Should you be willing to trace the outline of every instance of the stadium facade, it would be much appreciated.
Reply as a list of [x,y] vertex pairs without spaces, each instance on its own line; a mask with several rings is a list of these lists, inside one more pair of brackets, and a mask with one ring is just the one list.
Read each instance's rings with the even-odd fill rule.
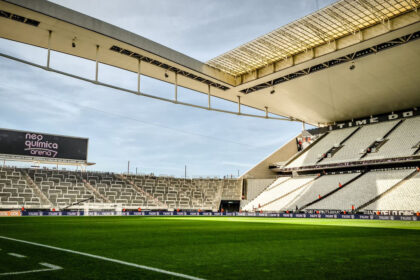
[[[3,54],[0,56],[53,72],[146,97],[158,98],[140,91],[141,76],[148,76],[174,85],[174,99],[157,98],[163,101],[233,114],[286,121],[299,121],[303,123],[303,131],[237,179],[187,179],[121,174],[26,169],[5,167],[0,171],[1,208],[6,209],[89,209],[170,210],[217,211],[221,210],[276,213],[305,212],[311,214],[363,213],[368,214],[395,213],[399,215],[416,215],[420,210],[420,114],[418,110],[420,103],[420,39],[419,1],[342,0],[204,63],[117,27],[46,1],[7,0],[0,2],[0,37],[47,49],[46,65],[40,65]],[[50,68],[50,50],[96,61],[95,79],[91,80]],[[104,84],[98,78],[98,63],[108,64],[138,74],[138,87],[135,91]],[[177,91],[180,86],[208,95],[208,106],[178,102]],[[237,103],[238,111],[226,111],[211,107],[213,97]],[[261,115],[246,114],[241,111],[242,105],[261,110]],[[318,128],[306,130],[304,124],[311,124]]]

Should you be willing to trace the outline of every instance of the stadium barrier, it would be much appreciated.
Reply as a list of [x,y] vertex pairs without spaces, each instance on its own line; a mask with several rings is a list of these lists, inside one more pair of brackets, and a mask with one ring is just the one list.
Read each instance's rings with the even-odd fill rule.
[[9,210],[11,211],[0,211],[0,217],[4,217],[17,216],[21,216],[22,212],[21,214],[21,211],[13,210]]
[[[420,221],[420,217],[414,216],[380,215],[354,214],[319,214],[297,213],[278,213],[238,212],[189,212],[183,211],[179,212],[173,211],[144,211],[140,212],[136,211],[89,211],[86,216],[204,216],[211,216],[215,217],[219,216],[244,217],[260,217],[283,218],[308,218],[331,219],[348,219],[371,220],[388,220],[411,221]],[[85,216],[85,211],[58,211],[54,212],[50,211],[21,211],[21,216]]]

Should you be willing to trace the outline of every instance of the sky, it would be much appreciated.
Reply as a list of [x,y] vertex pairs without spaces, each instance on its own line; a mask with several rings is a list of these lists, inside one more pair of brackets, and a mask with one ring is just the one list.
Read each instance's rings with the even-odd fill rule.
[[[129,160],[132,172],[160,175],[184,176],[184,166],[187,166],[187,177],[219,177],[242,174],[298,134],[302,127],[300,123],[261,119],[232,115],[172,104],[95,85],[39,69],[0,57],[0,128],[24,130],[89,138],[88,161],[97,164],[87,170],[125,172]],[[205,61],[313,12],[335,1],[332,0],[265,0],[261,1],[229,0],[167,0],[141,1],[81,0],[57,1],[53,2],[125,29],[185,54],[201,61]],[[53,52],[51,56],[51,67],[94,79],[94,62]],[[46,50],[0,39],[0,52],[41,64],[46,65]],[[98,80],[136,90],[136,74],[100,64]],[[169,97],[173,95],[173,86],[147,77],[142,77],[142,91],[159,96]],[[179,89],[179,100],[206,106],[207,97],[185,89]],[[213,99],[212,104],[219,108],[235,110],[238,105]],[[255,113],[252,109],[243,108],[244,112]]]

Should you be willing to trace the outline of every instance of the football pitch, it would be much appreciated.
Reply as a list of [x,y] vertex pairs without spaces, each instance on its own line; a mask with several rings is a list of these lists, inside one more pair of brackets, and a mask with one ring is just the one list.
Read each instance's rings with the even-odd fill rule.
[[17,217],[0,219],[0,278],[7,279],[195,279],[370,279],[418,279],[420,272],[420,222],[310,219],[223,217]]

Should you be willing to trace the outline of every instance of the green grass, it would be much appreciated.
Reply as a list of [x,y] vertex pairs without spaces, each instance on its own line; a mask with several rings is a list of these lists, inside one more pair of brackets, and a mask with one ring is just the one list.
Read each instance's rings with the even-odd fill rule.
[[[98,255],[194,276],[207,279],[297,279],[308,278],[331,279],[416,279],[420,274],[420,222],[308,219],[251,218],[226,217],[18,217],[0,219],[0,235]],[[0,273],[38,269],[40,261],[62,266],[63,270],[13,276],[6,279],[172,279],[168,275],[31,245],[0,239]],[[24,260],[7,255],[11,252],[26,255]]]

